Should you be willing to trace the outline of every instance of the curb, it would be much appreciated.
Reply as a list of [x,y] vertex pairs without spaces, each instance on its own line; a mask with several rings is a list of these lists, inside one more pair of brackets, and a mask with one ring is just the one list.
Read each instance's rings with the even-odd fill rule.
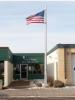
[[61,97],[66,98],[75,98],[75,96],[9,96],[9,98],[63,98]]

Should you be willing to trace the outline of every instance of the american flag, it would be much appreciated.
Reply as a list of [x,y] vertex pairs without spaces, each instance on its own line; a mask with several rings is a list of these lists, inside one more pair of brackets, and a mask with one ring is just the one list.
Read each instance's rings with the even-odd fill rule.
[[36,14],[29,16],[26,18],[27,24],[34,23],[44,23],[44,13],[45,11],[44,10]]

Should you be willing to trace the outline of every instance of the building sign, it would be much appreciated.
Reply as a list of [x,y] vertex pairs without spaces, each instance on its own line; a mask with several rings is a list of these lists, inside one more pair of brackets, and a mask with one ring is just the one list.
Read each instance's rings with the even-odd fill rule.
[[22,63],[38,63],[39,61],[37,59],[31,58],[28,56],[23,56],[23,60]]

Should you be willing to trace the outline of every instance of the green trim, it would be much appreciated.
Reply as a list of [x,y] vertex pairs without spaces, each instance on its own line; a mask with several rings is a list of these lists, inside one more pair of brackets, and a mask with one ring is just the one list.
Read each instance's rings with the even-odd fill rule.
[[13,74],[13,77],[16,81],[17,79],[20,80],[20,74]]
[[34,63],[43,64],[44,62],[44,53],[16,53],[14,54],[13,55],[13,63],[16,64],[27,64]]
[[36,56],[40,55],[40,56],[45,54],[43,53],[13,53],[13,55],[21,56],[25,55],[30,56]]
[[59,48],[75,48],[75,44],[57,44],[54,48],[50,50],[47,54],[48,55],[54,51]]
[[[19,64],[26,63],[37,63],[41,64],[44,63],[44,53],[12,53],[8,47],[0,47],[0,61],[6,61],[4,60],[12,62],[14,64],[16,64],[21,63]],[[24,55],[25,58],[23,58]]]
[[4,60],[12,62],[13,57],[12,59],[12,53],[8,47],[0,47],[0,61],[6,61]]
[[0,61],[9,60],[11,61],[11,58],[12,54],[8,48],[9,47],[4,47],[6,48],[2,47],[2,49],[0,46]]
[[29,74],[28,77],[28,79],[44,79],[44,75],[36,74]]

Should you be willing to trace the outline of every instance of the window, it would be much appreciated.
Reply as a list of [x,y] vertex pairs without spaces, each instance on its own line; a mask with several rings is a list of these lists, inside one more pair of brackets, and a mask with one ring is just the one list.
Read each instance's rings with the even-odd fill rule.
[[43,74],[44,72],[44,68],[43,64],[31,64],[33,65],[29,65],[28,70],[30,75],[31,74]]
[[15,74],[20,74],[20,68],[19,64],[16,64],[16,67],[14,69]]

